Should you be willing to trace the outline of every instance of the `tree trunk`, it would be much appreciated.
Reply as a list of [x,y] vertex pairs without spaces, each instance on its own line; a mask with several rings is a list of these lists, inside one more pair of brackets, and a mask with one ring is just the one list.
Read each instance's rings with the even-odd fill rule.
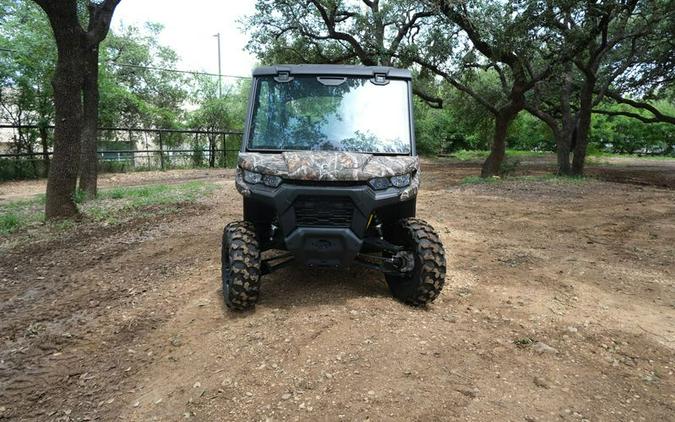
[[573,83],[572,68],[572,63],[566,63],[563,74],[563,82],[560,92],[560,98],[561,128],[558,132],[558,140],[556,138],[558,170],[558,175],[565,176],[571,175],[570,157],[570,153],[574,147],[576,136],[576,129],[577,121],[571,107],[571,100]]
[[580,96],[580,104],[578,122],[576,136],[576,143],[574,147],[574,155],[572,165],[572,174],[576,176],[583,176],[588,142],[588,138],[591,128],[591,122],[593,103],[593,91],[595,87],[595,77],[591,76],[587,76],[584,83]]
[[214,136],[216,135],[210,134],[208,135],[209,143],[209,167],[214,168],[215,166],[215,141]]
[[39,178],[40,176],[38,171],[37,160],[36,156],[33,155],[35,151],[34,150],[33,144],[29,139],[29,141],[27,145],[27,151],[30,155],[31,170],[31,178]]
[[55,123],[54,140],[54,154],[50,166],[46,194],[46,202],[45,213],[47,219],[54,219],[72,217],[79,214],[73,196],[76,188],[80,150],[82,110],[82,101],[81,96],[82,90],[83,72],[81,66],[81,48],[82,38],[79,33],[73,33],[63,37],[57,43],[59,48],[57,63],[52,83],[54,90]]
[[499,113],[495,117],[495,129],[490,153],[482,166],[481,177],[485,178],[500,175],[502,164],[505,157],[506,143],[506,139],[509,125],[511,121],[515,116],[511,114]]
[[82,136],[82,147],[80,157],[80,177],[79,184],[80,188],[84,193],[86,199],[92,199],[96,197],[97,191],[97,166],[98,162],[97,149],[97,137],[99,96],[98,81],[98,46],[86,49],[84,60],[85,64],[83,90],[83,113]]
[[569,112],[570,108],[566,106],[568,98],[563,95],[561,98],[561,110],[562,118],[558,119],[552,114],[543,111],[534,105],[530,105],[526,108],[531,114],[538,118],[548,126],[555,140],[557,156],[557,175],[570,175],[571,171],[570,162],[570,156],[572,136],[574,120]]
[[43,161],[43,177],[48,177],[49,170],[50,164],[49,145],[48,140],[48,132],[47,128],[44,124],[40,124],[39,129],[39,134],[41,141]]
[[573,174],[570,161],[570,153],[575,148],[577,135],[576,121],[572,115],[565,115],[563,112],[562,124],[561,128],[555,135],[556,139],[557,157],[558,170],[557,174],[561,176],[569,176]]
[[572,137],[572,133],[573,129],[570,125],[573,121],[564,119],[559,126],[556,121],[552,116],[548,115],[546,120],[544,121],[549,127],[554,137],[556,145],[557,165],[557,175],[567,176],[571,175],[570,157]]
[[556,139],[557,153],[558,175],[567,176],[571,174],[570,160],[571,144],[571,137],[568,131],[561,131],[559,137],[561,139]]

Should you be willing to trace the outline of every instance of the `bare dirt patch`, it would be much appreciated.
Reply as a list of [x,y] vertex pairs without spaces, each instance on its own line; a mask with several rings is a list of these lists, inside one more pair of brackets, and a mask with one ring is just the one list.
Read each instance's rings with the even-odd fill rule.
[[223,307],[219,279],[219,241],[224,223],[241,217],[240,199],[230,178],[219,179],[222,187],[207,200],[179,208],[175,214],[101,229],[74,230],[53,241],[18,246],[0,257],[0,419],[73,420],[93,419],[148,420],[267,420],[539,420],[669,420],[675,412],[675,284],[675,192],[667,189],[593,181],[570,183],[518,181],[482,185],[449,186],[465,170],[446,163],[426,163],[417,214],[437,227],[448,253],[447,286],[438,300],[427,309],[413,309],[392,300],[380,275],[357,268],[347,271],[311,271],[293,266],[264,278],[262,299],[254,312],[234,315]]

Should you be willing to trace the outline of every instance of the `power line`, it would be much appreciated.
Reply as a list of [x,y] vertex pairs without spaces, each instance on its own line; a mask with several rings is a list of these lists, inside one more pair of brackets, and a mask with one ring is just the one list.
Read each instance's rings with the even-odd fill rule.
[[[238,79],[250,79],[249,76],[232,75],[224,74],[217,74],[205,72],[192,71],[151,66],[147,66],[131,64],[127,63],[119,63],[111,60],[107,60],[106,63],[119,67],[125,67],[158,71],[165,72],[184,73],[182,74],[202,75],[216,77],[222,77]],[[8,48],[0,47],[0,51],[8,52],[13,53],[20,53],[16,50],[13,50]]]
[[134,65],[132,64],[119,63],[111,61],[107,61],[107,63],[120,67],[127,67],[160,71],[181,73],[197,75],[203,75],[217,77],[223,77],[239,79],[251,79],[247,76],[245,76],[222,74],[221,75],[212,73],[204,72],[191,71],[175,69],[163,68],[151,66]]

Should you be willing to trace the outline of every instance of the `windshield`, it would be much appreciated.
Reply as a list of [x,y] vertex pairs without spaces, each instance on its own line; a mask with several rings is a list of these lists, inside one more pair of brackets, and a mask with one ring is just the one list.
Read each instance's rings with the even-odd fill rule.
[[307,77],[296,77],[287,82],[276,82],[273,77],[261,77],[258,82],[254,105],[251,131],[248,144],[250,149],[285,150],[343,151],[358,152],[409,154],[411,150],[408,86],[405,80],[390,80],[386,85],[378,85],[365,78]]

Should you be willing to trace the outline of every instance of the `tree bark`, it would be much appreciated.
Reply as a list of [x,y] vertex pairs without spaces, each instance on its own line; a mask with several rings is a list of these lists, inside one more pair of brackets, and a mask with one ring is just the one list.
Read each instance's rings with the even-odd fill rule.
[[208,135],[209,143],[209,167],[214,168],[215,166],[215,141],[214,136],[216,135],[210,134]]
[[576,137],[576,143],[574,147],[574,155],[572,165],[572,175],[577,176],[583,176],[589,135],[591,130],[591,121],[593,106],[593,91],[595,87],[596,80],[594,75],[589,74],[585,78],[584,84],[581,91],[580,98],[580,102],[578,114],[578,121]]
[[567,175],[570,171],[570,161],[569,157],[570,151],[570,143],[569,133],[566,129],[565,122],[560,123],[552,114],[545,112],[539,108],[539,104],[535,102],[527,105],[526,109],[531,114],[538,118],[548,126],[554,138],[556,144],[557,162],[558,169],[557,172],[558,175]]
[[569,176],[571,173],[570,161],[571,143],[571,137],[568,131],[562,131],[559,135],[559,139],[556,139],[557,155],[557,159],[558,169],[557,174],[563,176]]
[[47,219],[55,219],[72,217],[79,214],[73,196],[76,188],[80,150],[80,145],[82,110],[81,90],[83,78],[83,73],[81,65],[81,52],[82,38],[81,33],[63,28],[60,32],[71,32],[57,37],[58,55],[56,67],[52,82],[54,90],[55,125],[54,138],[54,154],[50,166],[46,194],[47,198],[45,212]]
[[50,165],[49,145],[48,140],[48,132],[47,128],[44,124],[40,124],[39,130],[39,134],[41,141],[43,160],[43,177],[48,177]]
[[482,166],[481,173],[481,177],[485,178],[500,175],[503,161],[505,157],[506,145],[506,139],[509,125],[515,116],[510,113],[499,113],[495,115],[495,129],[490,153]]
[[97,144],[98,111],[99,101],[98,76],[98,45],[85,50],[84,56],[83,108],[82,143],[80,158],[80,175],[79,184],[80,188],[84,193],[86,199],[92,199],[96,197],[97,193],[97,171],[98,167]]
[[570,155],[572,146],[573,120],[564,120],[559,125],[557,120],[551,115],[542,111],[535,107],[529,106],[528,110],[532,114],[540,119],[550,128],[556,143],[557,167],[557,175],[563,175],[567,176],[571,174]]

